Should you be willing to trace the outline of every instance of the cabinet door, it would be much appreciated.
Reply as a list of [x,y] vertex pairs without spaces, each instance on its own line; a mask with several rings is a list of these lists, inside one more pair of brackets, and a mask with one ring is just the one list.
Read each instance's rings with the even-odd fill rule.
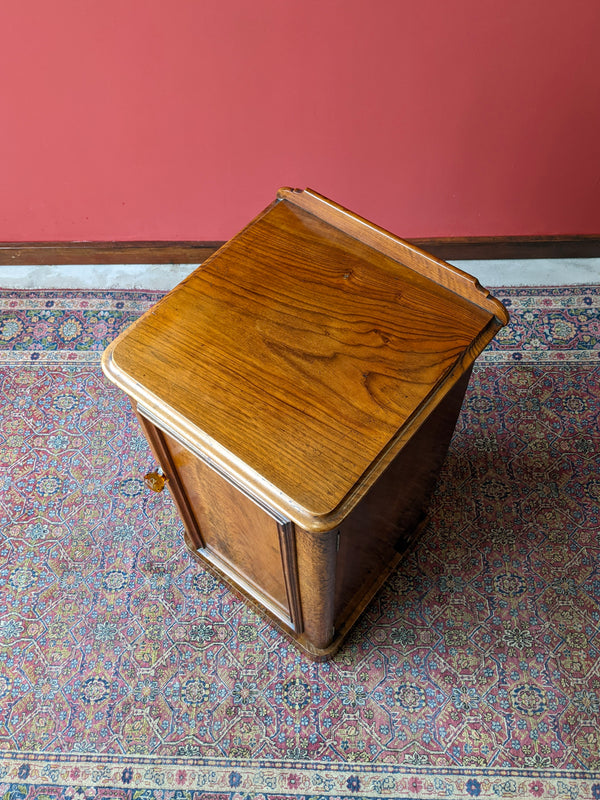
[[282,517],[254,501],[215,469],[202,460],[177,439],[157,427],[143,416],[138,414],[145,433],[168,479],[169,486],[187,530],[187,543],[194,555],[216,568],[218,572],[249,598],[256,601],[292,632],[300,631],[293,525]]

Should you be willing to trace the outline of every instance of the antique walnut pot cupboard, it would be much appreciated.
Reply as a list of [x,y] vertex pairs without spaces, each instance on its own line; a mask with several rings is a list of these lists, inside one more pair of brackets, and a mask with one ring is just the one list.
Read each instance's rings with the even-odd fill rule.
[[102,357],[105,375],[129,395],[160,468],[146,480],[157,491],[167,484],[184,523],[186,544],[194,555],[271,618],[303,650],[317,660],[330,657],[366,605],[404,555],[424,523],[427,502],[451,438],[474,360],[509,318],[504,307],[468,275],[362,219],[310,190],[281,189],[273,203],[113,342]]

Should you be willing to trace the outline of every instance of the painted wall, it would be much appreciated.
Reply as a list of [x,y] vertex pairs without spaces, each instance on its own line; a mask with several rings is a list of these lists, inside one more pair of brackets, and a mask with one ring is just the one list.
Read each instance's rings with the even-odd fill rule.
[[271,201],[279,185],[309,186],[403,236],[600,233],[600,2],[594,0],[182,0],[3,0],[0,17],[0,241],[53,240],[226,239]]

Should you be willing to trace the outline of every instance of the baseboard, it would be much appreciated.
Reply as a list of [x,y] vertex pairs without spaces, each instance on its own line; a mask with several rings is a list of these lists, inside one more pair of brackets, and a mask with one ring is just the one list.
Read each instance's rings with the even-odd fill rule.
[[542,236],[469,237],[412,239],[412,243],[443,260],[466,260],[470,261],[495,260],[554,259],[593,258],[600,257],[600,235],[562,236]]
[[215,252],[224,242],[190,242],[186,241],[176,242],[154,241],[156,242],[36,242],[0,243],[0,265],[44,265],[129,264],[199,264]]
[[[223,242],[191,241],[172,242],[158,241],[154,242],[32,242],[0,243],[0,265],[56,265],[117,264],[200,264],[221,246]],[[411,239],[411,243],[444,260],[492,260],[594,258],[600,257],[600,236],[583,235],[579,236],[530,236],[429,238]]]

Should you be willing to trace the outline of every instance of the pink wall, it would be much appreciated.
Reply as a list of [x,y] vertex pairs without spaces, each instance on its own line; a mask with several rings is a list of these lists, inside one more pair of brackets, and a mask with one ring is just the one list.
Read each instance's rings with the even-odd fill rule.
[[600,233],[600,2],[594,0],[236,0],[4,0],[0,33],[0,241],[52,240],[227,239],[270,201],[280,185],[309,186],[403,236]]

